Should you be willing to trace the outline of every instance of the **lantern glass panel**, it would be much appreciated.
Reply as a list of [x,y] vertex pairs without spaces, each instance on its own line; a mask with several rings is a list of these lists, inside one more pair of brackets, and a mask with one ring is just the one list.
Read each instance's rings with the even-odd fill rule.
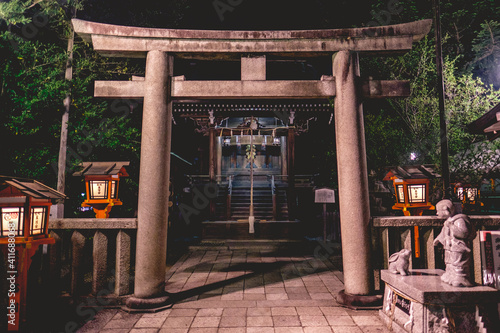
[[47,210],[46,207],[33,207],[31,213],[31,235],[36,235],[43,234],[45,230],[46,214]]
[[111,199],[116,199],[117,197],[117,188],[118,182],[114,180],[113,182],[112,180],[111,189]]
[[467,198],[468,201],[474,201],[476,200],[477,192],[477,188],[465,188],[465,191]]
[[89,185],[90,191],[90,199],[107,199],[108,197],[108,181],[104,180],[97,181],[95,180],[91,180]]
[[10,229],[14,232],[15,236],[22,236],[23,234],[24,211],[24,207],[4,207],[0,208],[2,219],[1,228],[2,233],[1,236],[9,236]]
[[425,203],[425,184],[420,184],[416,185],[408,185],[409,202],[412,203]]
[[404,186],[402,185],[398,185],[396,186],[397,192],[397,198],[399,203],[405,203],[404,190]]
[[462,187],[458,187],[460,188],[457,188],[457,198],[462,201],[464,198],[464,189]]

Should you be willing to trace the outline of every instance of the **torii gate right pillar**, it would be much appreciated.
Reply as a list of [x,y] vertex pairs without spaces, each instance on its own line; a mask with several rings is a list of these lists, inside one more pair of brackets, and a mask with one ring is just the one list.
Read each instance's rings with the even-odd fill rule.
[[360,296],[373,294],[374,290],[370,256],[370,217],[369,196],[363,114],[360,89],[357,85],[359,74],[358,53],[350,51],[340,51],[333,56],[333,74],[336,82],[335,113],[335,123],[339,192],[339,196],[344,282],[346,295]]

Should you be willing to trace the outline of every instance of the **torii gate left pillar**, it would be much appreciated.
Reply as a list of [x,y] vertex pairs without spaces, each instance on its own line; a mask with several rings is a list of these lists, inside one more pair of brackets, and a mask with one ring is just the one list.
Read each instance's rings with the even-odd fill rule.
[[173,57],[162,51],[153,50],[147,53],[146,62],[146,67],[141,147],[141,156],[138,207],[138,221],[142,222],[137,231],[137,253],[144,254],[136,257],[134,296],[127,300],[127,305],[132,308],[149,308],[168,303],[168,297],[165,293],[165,275],[167,248],[168,203],[169,191],[172,114],[171,79],[173,71]]

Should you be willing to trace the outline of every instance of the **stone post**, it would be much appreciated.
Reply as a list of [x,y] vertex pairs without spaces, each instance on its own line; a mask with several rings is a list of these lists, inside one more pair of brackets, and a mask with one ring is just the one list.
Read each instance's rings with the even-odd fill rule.
[[173,57],[163,52],[155,50],[147,52],[146,67],[141,148],[138,208],[138,221],[134,296],[127,300],[127,305],[131,308],[152,308],[161,306],[167,302],[168,298],[165,294],[165,278],[167,243],[169,179],[170,175],[170,162],[172,115],[171,80],[173,72]]
[[[216,139],[215,126],[210,124],[209,133],[209,181],[212,187],[216,182],[216,163],[217,165]],[[215,202],[216,198],[211,197],[209,205],[209,219],[214,221],[215,217],[215,210],[216,204]]]
[[289,218],[291,220],[295,220],[296,216],[296,202],[295,179],[295,132],[294,128],[288,128],[287,143],[287,153],[288,189],[287,198],[288,202]]
[[100,230],[96,230],[94,235],[93,242],[93,270],[92,291],[93,295],[98,295],[100,291],[105,289],[107,268],[108,264],[107,260],[108,254],[108,235]]
[[128,294],[130,291],[130,274],[131,240],[131,235],[124,230],[119,230],[116,237],[116,252],[115,275],[115,294],[119,296]]
[[86,239],[84,235],[75,229],[72,234],[71,240],[72,248],[72,263],[71,282],[71,286],[70,288],[72,297],[77,297],[83,285],[84,276],[83,267],[83,260],[85,243]]
[[357,53],[346,51],[340,51],[333,58],[333,72],[336,84],[335,111],[335,125],[338,171],[341,231],[344,275],[345,295],[368,295],[373,293],[373,275],[370,258],[370,237],[369,232],[370,214],[366,154],[363,115],[359,91],[356,85],[359,74],[358,58]]

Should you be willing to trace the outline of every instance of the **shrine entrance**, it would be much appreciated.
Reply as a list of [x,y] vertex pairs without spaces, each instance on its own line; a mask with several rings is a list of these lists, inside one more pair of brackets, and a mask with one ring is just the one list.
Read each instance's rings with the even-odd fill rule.
[[[409,82],[361,79],[359,68],[359,55],[366,54],[376,55],[401,54],[411,49],[413,43],[424,37],[430,30],[432,21],[428,20],[390,26],[347,29],[287,31],[219,31],[156,29],[109,25],[73,19],[72,22],[76,33],[93,46],[95,50],[105,56],[146,58],[146,73],[144,78],[128,81],[95,81],[95,96],[111,98],[144,98],[138,209],[138,219],[134,296],[127,300],[127,306],[140,309],[160,307],[169,302],[169,295],[165,291],[165,271],[168,210],[167,206],[170,171],[170,155],[173,100],[247,99],[316,99],[335,98],[334,112],[338,167],[340,214],[341,225],[345,295],[362,298],[373,293],[373,279],[371,265],[370,217],[362,103],[363,99],[408,96]],[[266,80],[266,59],[293,59],[298,57],[332,57],[332,75],[323,75],[320,80]],[[183,76],[173,77],[174,58],[235,61],[241,62],[241,80],[191,80]],[[215,119],[209,115],[211,145],[215,145]],[[211,163],[210,177],[216,177],[215,163]],[[294,185],[294,176],[288,169],[288,182]],[[238,153],[233,165],[238,170]],[[288,154],[287,160],[294,158]],[[228,171],[232,168],[229,161]]]

